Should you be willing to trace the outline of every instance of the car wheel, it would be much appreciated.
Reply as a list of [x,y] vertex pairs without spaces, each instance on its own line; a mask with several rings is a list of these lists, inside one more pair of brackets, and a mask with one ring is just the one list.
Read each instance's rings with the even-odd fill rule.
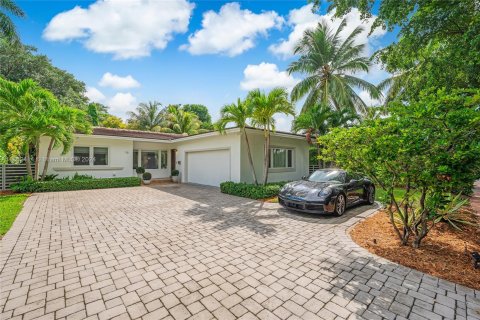
[[372,185],[368,187],[367,196],[367,200],[366,198],[367,203],[371,205],[374,204],[375,200],[375,189]]
[[346,199],[344,194],[339,194],[336,199],[335,203],[335,207],[334,214],[338,216],[342,216],[344,214],[346,207]]

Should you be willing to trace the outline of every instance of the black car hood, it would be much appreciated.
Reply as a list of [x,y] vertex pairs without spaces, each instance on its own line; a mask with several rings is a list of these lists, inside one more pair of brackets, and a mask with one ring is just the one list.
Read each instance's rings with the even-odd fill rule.
[[282,194],[284,195],[305,198],[309,193],[316,194],[329,186],[339,185],[339,182],[317,182],[305,180],[301,180],[299,181],[291,182],[285,185],[284,191],[282,189]]

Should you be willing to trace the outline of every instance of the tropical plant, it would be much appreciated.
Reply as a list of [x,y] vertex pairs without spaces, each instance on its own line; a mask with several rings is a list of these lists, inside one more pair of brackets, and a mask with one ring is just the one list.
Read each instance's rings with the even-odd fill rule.
[[183,110],[196,114],[201,123],[200,127],[203,129],[207,129],[209,130],[213,129],[212,121],[211,116],[206,106],[199,104],[187,104],[183,105]]
[[162,124],[165,120],[165,110],[160,102],[154,101],[150,101],[146,103],[140,103],[136,109],[136,112],[128,112],[129,118],[130,116],[129,122],[136,122],[138,126],[138,129],[151,131],[156,130],[161,127]]
[[240,128],[245,138],[245,139],[250,167],[254,184],[257,185],[258,183],[253,162],[250,145],[247,134],[246,130],[247,124],[249,120],[252,116],[253,110],[252,105],[245,102],[240,99],[237,99],[237,104],[233,103],[225,106],[221,109],[220,114],[220,118],[215,125],[216,129],[220,131],[221,133],[225,133],[225,129],[228,124],[232,123],[236,126]]
[[268,176],[270,160],[270,136],[272,131],[275,131],[275,121],[274,116],[278,114],[289,115],[295,115],[295,111],[294,107],[288,98],[288,94],[285,88],[273,88],[267,95],[258,89],[250,91],[247,97],[247,102],[248,108],[253,108],[251,120],[252,125],[262,129],[264,134],[264,161],[263,184],[266,185],[268,181]]
[[169,132],[181,134],[185,134],[189,135],[196,134],[200,132],[200,122],[196,114],[186,111],[181,108],[174,106],[169,106],[167,110],[166,119],[165,124],[166,122],[167,128],[161,131],[165,132]]
[[457,229],[457,230],[461,230],[461,225],[476,225],[474,215],[470,212],[466,211],[464,207],[468,202],[468,198],[462,198],[462,193],[455,195],[450,194],[442,195],[439,196],[443,198],[439,207],[433,214],[433,219],[434,223],[444,222]]
[[307,30],[294,49],[294,53],[300,55],[299,59],[291,63],[287,70],[290,74],[298,72],[307,76],[294,87],[291,94],[292,101],[298,101],[306,95],[306,99],[302,111],[304,111],[318,103],[326,104],[337,110],[347,108],[363,114],[368,107],[354,89],[358,88],[367,92],[372,98],[377,99],[381,97],[381,92],[372,84],[367,81],[352,75],[360,71],[368,72],[371,62],[369,58],[362,56],[366,44],[356,44],[357,37],[364,29],[360,26],[356,28],[343,40],[340,34],[346,26],[347,22],[344,18],[335,32],[324,20],[313,30]]
[[5,38],[10,41],[18,42],[18,37],[15,26],[12,21],[8,14],[18,17],[24,17],[25,15],[21,8],[16,5],[13,0],[0,0],[0,38]]
[[125,129],[127,127],[126,125],[121,118],[118,117],[113,115],[107,115],[100,124],[102,127],[111,128]]
[[90,103],[87,108],[87,113],[93,126],[98,126],[109,116],[108,111],[108,107],[99,103]]

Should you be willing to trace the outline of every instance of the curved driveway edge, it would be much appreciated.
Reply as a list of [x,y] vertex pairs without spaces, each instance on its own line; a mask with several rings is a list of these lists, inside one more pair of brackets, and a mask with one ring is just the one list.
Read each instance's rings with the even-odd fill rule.
[[151,187],[143,187],[35,194],[29,198],[13,226],[1,242],[0,305],[0,319],[214,319],[430,319],[480,319],[480,293],[393,263],[373,255],[353,242],[347,234],[348,228],[377,210],[376,206],[355,207],[341,217],[323,217],[291,213],[274,204],[264,203],[222,194],[215,188],[185,185]]

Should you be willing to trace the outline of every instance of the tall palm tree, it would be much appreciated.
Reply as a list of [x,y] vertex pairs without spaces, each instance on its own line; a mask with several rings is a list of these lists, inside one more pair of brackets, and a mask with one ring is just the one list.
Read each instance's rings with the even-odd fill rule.
[[302,112],[318,103],[328,104],[334,109],[338,110],[346,108],[354,110],[361,113],[365,112],[367,106],[353,88],[357,88],[367,91],[373,99],[379,99],[382,93],[372,84],[353,75],[357,72],[362,71],[368,72],[371,62],[367,57],[361,56],[366,44],[355,44],[356,38],[364,30],[360,26],[356,28],[343,41],[340,35],[346,25],[346,19],[343,19],[338,28],[334,32],[324,20],[313,30],[307,30],[296,46],[294,52],[300,55],[299,59],[291,63],[287,70],[290,74],[296,72],[306,74],[306,78],[299,82],[293,89],[291,95],[293,101],[297,101],[306,96]]
[[24,148],[25,160],[27,167],[27,172],[29,177],[35,177],[31,170],[30,153],[30,146],[33,145],[37,146],[46,126],[48,126],[48,120],[44,113],[44,108],[45,102],[51,99],[55,99],[52,93],[47,90],[40,88],[37,83],[30,79],[22,80],[19,84],[0,78],[0,139],[3,144],[16,137],[20,138],[24,143]]
[[10,41],[19,41],[15,26],[8,14],[18,17],[24,17],[25,15],[21,8],[16,5],[13,0],[0,0],[0,38],[5,38]]
[[171,106],[167,109],[166,120],[167,130],[161,130],[165,132],[170,132],[189,135],[196,134],[200,132],[199,128],[201,123],[198,119],[197,115],[193,113],[184,110],[176,106]]
[[252,116],[253,111],[252,106],[238,98],[237,100],[237,104],[233,103],[225,106],[221,109],[221,115],[219,121],[214,125],[221,133],[225,132],[226,125],[230,123],[234,123],[242,131],[245,138],[247,149],[248,157],[254,183],[257,185],[258,183],[253,162],[250,146],[246,129],[248,121]]
[[273,88],[267,95],[258,89],[250,91],[247,97],[247,103],[252,110],[251,124],[264,130],[264,162],[263,183],[265,186],[268,180],[268,175],[270,159],[270,138],[271,132],[275,130],[275,121],[274,116],[278,114],[290,115],[294,115],[295,111],[294,107],[288,98],[288,94],[285,88]]
[[136,109],[136,112],[127,112],[130,118],[129,122],[137,122],[139,129],[153,131],[151,130],[157,129],[161,126],[165,119],[165,108],[163,108],[161,103],[156,101],[150,101],[146,103],[140,103]]

